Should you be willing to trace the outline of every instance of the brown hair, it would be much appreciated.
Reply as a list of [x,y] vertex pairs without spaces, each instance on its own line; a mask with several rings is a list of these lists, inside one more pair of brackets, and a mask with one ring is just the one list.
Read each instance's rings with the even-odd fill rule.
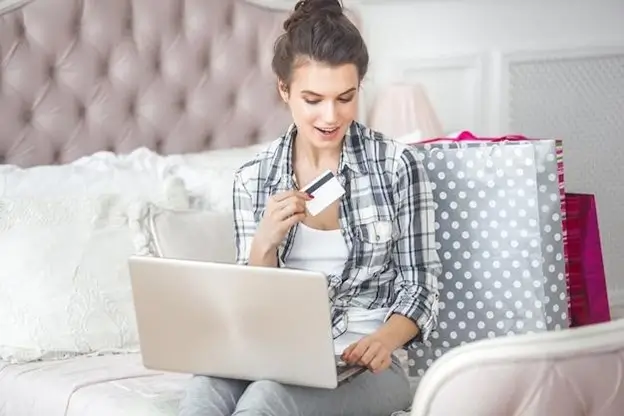
[[273,71],[286,88],[290,85],[292,73],[295,66],[308,59],[334,66],[346,64],[354,64],[357,68],[360,81],[365,77],[368,67],[369,55],[364,41],[359,31],[351,21],[344,15],[342,6],[339,0],[302,0],[297,2],[292,13],[282,26],[286,32],[279,36],[274,46],[274,56],[272,62]]

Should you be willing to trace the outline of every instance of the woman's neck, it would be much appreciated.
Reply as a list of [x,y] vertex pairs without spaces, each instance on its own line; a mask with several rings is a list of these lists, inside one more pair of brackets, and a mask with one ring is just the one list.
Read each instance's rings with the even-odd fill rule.
[[320,149],[313,147],[308,141],[295,139],[293,149],[293,162],[299,166],[303,164],[308,168],[306,170],[324,171],[328,169],[334,172],[337,170],[343,145],[338,146],[334,148]]

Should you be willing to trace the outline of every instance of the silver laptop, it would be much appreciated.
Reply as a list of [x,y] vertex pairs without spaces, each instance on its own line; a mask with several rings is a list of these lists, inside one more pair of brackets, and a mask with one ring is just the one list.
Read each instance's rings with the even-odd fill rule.
[[326,277],[320,273],[284,269],[147,257],[130,257],[129,264],[143,364],[148,369],[206,375],[247,380],[271,380],[287,384],[324,388],[334,388],[365,371],[362,367],[345,365],[334,355]]

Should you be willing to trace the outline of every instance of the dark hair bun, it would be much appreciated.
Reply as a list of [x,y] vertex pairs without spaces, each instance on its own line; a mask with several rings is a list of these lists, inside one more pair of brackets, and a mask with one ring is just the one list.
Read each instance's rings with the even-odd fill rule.
[[343,14],[343,8],[339,0],[299,0],[296,4],[292,13],[288,19],[284,23],[283,27],[286,32],[291,32],[301,22],[310,19],[340,18]]
[[333,67],[346,64],[352,64],[357,67],[360,82],[367,72],[369,58],[367,48],[360,32],[351,20],[344,14],[341,0],[302,0],[297,2],[292,13],[283,24],[285,32],[280,34],[274,43],[274,54],[271,65],[274,72],[280,81],[284,91],[288,91],[297,60],[303,58],[309,60],[323,63]]

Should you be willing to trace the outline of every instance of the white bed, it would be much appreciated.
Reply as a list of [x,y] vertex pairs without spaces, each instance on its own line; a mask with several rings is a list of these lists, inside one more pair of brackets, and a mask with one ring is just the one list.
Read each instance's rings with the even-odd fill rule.
[[[177,406],[189,376],[184,374],[159,372],[145,369],[142,364],[140,354],[125,354],[121,355],[87,356],[58,361],[37,362],[15,365],[0,362],[0,415],[11,415],[124,416],[173,416],[177,414]],[[415,393],[416,383],[412,389]]]
[[[239,0],[36,0],[0,19],[0,283],[0,416],[174,416],[188,376],[146,370],[141,362],[126,260],[131,253],[193,258],[232,257],[232,253],[212,246],[230,234],[217,228],[231,229],[231,182],[233,170],[256,152],[261,145],[281,134],[289,122],[288,111],[279,100],[270,68],[271,47],[286,14]],[[532,397],[535,406],[570,414],[615,415],[622,406],[622,323],[604,329],[541,335],[524,344],[523,337],[490,341],[499,354],[492,354],[488,340],[444,358],[424,378],[412,416],[445,416],[471,405],[481,415],[519,414]],[[527,368],[527,353],[535,367],[575,372],[539,390]],[[583,386],[584,399],[562,408],[572,385]],[[497,391],[486,384],[493,377],[506,378]],[[470,371],[479,360],[493,371]],[[562,344],[572,346],[566,358],[560,354]],[[604,353],[603,346],[613,344],[613,349]],[[590,336],[592,344],[578,342]],[[553,348],[540,348],[543,341]]]
[[37,362],[15,365],[4,363],[0,370],[0,407],[2,415],[14,415],[121,416],[172,416],[176,414],[177,405],[188,375],[162,373],[144,369],[139,354],[74,357],[68,360]]
[[[126,259],[131,254],[156,255],[160,248],[180,257],[227,256],[213,244],[231,233],[231,186],[233,171],[268,142],[284,132],[290,122],[290,114],[278,95],[270,64],[274,40],[281,31],[287,10],[275,10],[242,0],[36,0],[0,18],[0,251],[3,255],[0,270],[0,416],[174,416],[187,375],[152,372],[142,367]],[[155,216],[186,223],[186,235],[156,241]],[[162,233],[185,228],[164,223]],[[200,242],[188,246],[191,235]]]
[[[50,200],[39,195],[47,192],[51,183],[66,182],[68,198],[74,198],[74,188],[88,188],[97,204],[97,196],[119,187],[118,193],[133,193],[140,186],[144,196],[128,204],[116,201],[116,210],[127,209],[123,226],[105,224],[106,233],[94,247],[131,242],[125,253],[228,262],[234,261],[234,244],[230,211],[231,187],[227,180],[241,163],[253,156],[264,145],[253,145],[229,150],[217,150],[181,155],[160,155],[143,147],[126,155],[101,152],[58,167],[44,167],[27,170],[6,169],[4,194],[9,196],[0,201],[11,201],[14,194],[35,193],[47,210]],[[0,360],[0,416],[80,416],[129,415],[174,416],[188,375],[167,373],[148,370],[143,367],[137,343],[109,346],[123,353],[109,353],[106,348],[85,350],[78,356],[52,360],[33,356],[36,361],[13,364]],[[3,223],[0,219],[0,245],[15,243],[22,246],[34,242],[40,234],[27,227],[19,239],[2,236]],[[49,253],[51,257],[63,252],[81,232],[67,226],[77,221],[73,218],[57,225],[67,229],[68,234],[56,253]],[[103,293],[120,290],[119,282],[113,285],[108,280],[109,268],[94,276]],[[47,294],[58,284],[67,284],[67,278],[59,273],[48,275],[49,281],[38,290]],[[135,332],[130,309],[124,318],[114,322],[117,326],[126,328],[124,334],[127,339]],[[90,296],[97,282],[89,280],[87,287],[71,287],[82,296]],[[114,330],[90,339],[101,344],[113,336]],[[92,268],[100,266],[99,260],[80,262],[77,267]],[[78,326],[70,327],[73,332],[95,327],[81,320]],[[63,341],[45,331],[35,336],[58,342]],[[17,280],[0,271],[0,278],[15,286]],[[114,267],[122,265],[124,252],[117,254]],[[21,272],[16,263],[3,263],[11,270]],[[38,253],[27,254],[40,261],[46,257]],[[28,212],[35,212],[41,208],[36,204],[28,207]],[[66,317],[66,310],[53,310],[55,314]],[[404,369],[408,372],[406,355],[402,354]],[[129,294],[129,286],[123,283],[120,288]],[[14,302],[29,303],[27,299],[14,298]],[[27,294],[19,287],[15,296]],[[56,206],[54,215],[64,212]],[[418,379],[412,379],[414,393]],[[128,306],[128,299],[117,303]],[[94,308],[101,302],[93,302]]]

